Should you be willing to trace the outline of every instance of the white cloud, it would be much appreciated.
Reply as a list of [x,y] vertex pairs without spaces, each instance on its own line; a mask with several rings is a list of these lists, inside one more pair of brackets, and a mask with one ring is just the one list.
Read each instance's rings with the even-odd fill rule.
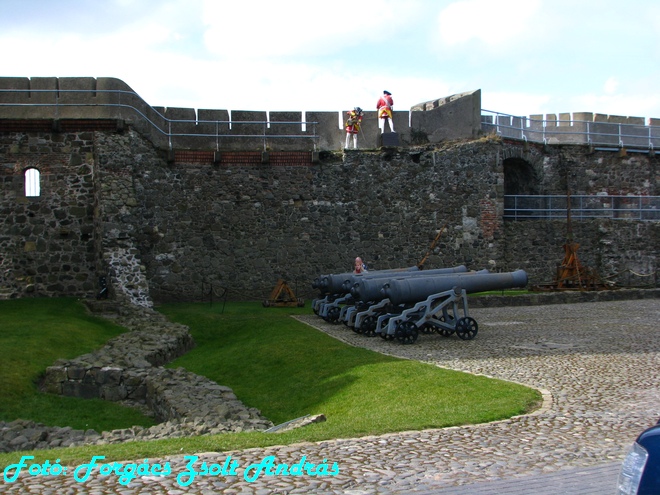
[[116,0],[81,4],[76,0],[63,0],[56,5],[44,0],[14,2],[0,17],[0,56],[5,76],[120,77],[151,105],[246,110],[337,111],[358,105],[370,111],[382,89],[394,93],[396,110],[406,110],[418,103],[473,89],[482,89],[483,108],[518,115],[580,111],[660,117],[660,103],[657,89],[659,50],[660,9],[654,0],[637,0],[626,7],[626,16],[621,16],[613,0],[500,0],[363,0],[273,1],[165,0]]
[[536,15],[541,5],[540,0],[461,0],[451,4],[441,11],[438,17],[439,38],[443,45],[450,47],[462,44],[474,40],[480,42],[486,47],[493,47],[511,43],[524,43],[526,35],[529,31],[532,17]]
[[519,92],[495,92],[482,92],[482,108],[492,111],[517,116],[528,116],[534,114],[540,114],[553,111],[547,108],[551,99],[550,95]]
[[398,2],[394,0],[336,0],[332,2],[301,0],[245,0],[241,2],[218,2],[214,0],[204,0],[205,39],[207,48],[211,53],[224,57],[264,59],[274,57],[321,56],[358,46],[363,43],[381,40],[386,44],[389,36],[400,27],[409,25],[412,17],[417,14],[420,4],[416,1]]
[[616,77],[612,77],[608,78],[604,85],[604,92],[607,94],[612,94],[616,92],[619,86],[619,82]]

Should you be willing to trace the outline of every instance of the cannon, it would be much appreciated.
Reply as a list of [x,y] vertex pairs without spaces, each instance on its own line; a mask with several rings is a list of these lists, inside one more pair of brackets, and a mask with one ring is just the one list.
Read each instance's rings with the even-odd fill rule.
[[350,291],[350,285],[347,290],[343,288],[346,281],[355,276],[368,278],[382,276],[386,276],[397,273],[418,272],[419,270],[417,266],[413,266],[406,268],[390,269],[382,270],[368,271],[360,275],[358,275],[353,272],[349,272],[337,274],[331,274],[320,277],[318,284],[318,288],[324,293],[346,293]]
[[379,317],[376,330],[384,338],[391,340],[395,339],[404,344],[410,344],[416,341],[420,331],[427,333],[437,332],[447,337],[455,333],[461,340],[470,340],[476,337],[479,328],[475,319],[469,316],[467,294],[477,292],[522,287],[527,286],[527,273],[523,270],[517,270],[513,272],[461,274],[415,279],[393,279],[382,288],[383,295],[393,304],[415,304],[400,313],[387,319],[383,316]]
[[[461,272],[468,271],[464,264],[456,267],[422,271],[417,270],[416,267],[405,269],[387,270],[368,272],[361,274],[344,274],[325,276],[325,286],[337,293],[320,300],[317,306],[317,314],[327,321],[336,323],[340,321],[352,327],[352,317],[357,311],[366,309],[369,305],[364,303],[381,299],[380,292],[382,285],[393,278],[427,276]],[[356,297],[356,287],[369,283],[369,288],[364,297]]]
[[[352,306],[343,308],[339,319],[358,333],[364,333],[371,336],[375,327],[373,323],[373,315],[380,313],[388,304],[377,304],[385,298],[381,291],[382,287],[390,281],[397,278],[420,277],[426,277],[456,273],[467,272],[467,268],[463,264],[455,267],[391,274],[384,274],[372,277],[353,277],[355,282],[351,288],[351,294],[356,303]],[[368,321],[367,327],[361,328],[362,319],[366,317]]]
[[[315,313],[328,321],[335,322],[339,320],[341,305],[351,302],[350,285],[347,287],[346,282],[352,277],[357,275],[352,272],[323,275],[314,280],[311,287],[319,289],[323,297],[317,298],[312,301],[312,308]],[[380,276],[385,276],[395,273],[402,273],[415,272],[419,270],[417,266],[406,268],[390,269],[367,272],[361,275],[365,277]]]
[[385,297],[382,292],[383,286],[396,279],[425,277],[431,277],[441,275],[446,275],[456,273],[466,273],[467,269],[463,264],[455,267],[420,271],[414,272],[406,272],[394,274],[384,274],[371,277],[354,277],[355,282],[350,288],[351,295],[357,300],[366,302],[369,301],[378,301]]
[[[354,297],[360,299],[364,297],[374,302],[365,309],[355,315],[354,318],[349,318],[347,325],[353,327],[354,332],[372,336],[379,334],[385,336],[380,331],[380,326],[391,317],[399,314],[410,307],[412,301],[395,302],[389,299],[383,292],[383,288],[396,279],[389,279],[375,285],[369,281],[361,282],[359,286],[354,286]],[[489,273],[487,269],[477,272],[472,271],[468,272],[465,266],[461,265],[448,270],[443,273],[433,273],[427,272],[428,278],[435,278],[453,275],[470,275],[482,273]]]
[[392,303],[397,304],[420,301],[432,294],[448,290],[455,287],[459,287],[469,293],[482,292],[527,286],[527,275],[524,270],[502,273],[491,273],[485,270],[481,272],[459,273],[449,276],[440,276],[409,279],[393,279],[383,286],[381,290],[384,297],[388,298]]
[[352,274],[343,282],[342,289],[345,292],[352,292],[353,287],[362,280],[383,279],[397,278],[402,277],[422,275],[462,272],[467,271],[467,268],[463,265],[454,267],[426,270],[416,270],[412,267],[403,271],[384,270],[371,272],[367,272],[359,274]]

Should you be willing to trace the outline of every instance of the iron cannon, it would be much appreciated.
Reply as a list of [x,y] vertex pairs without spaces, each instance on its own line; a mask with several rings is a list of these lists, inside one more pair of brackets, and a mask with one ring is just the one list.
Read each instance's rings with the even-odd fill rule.
[[457,273],[466,273],[467,269],[463,264],[455,267],[399,273],[395,274],[383,274],[379,276],[354,278],[355,282],[350,289],[352,296],[357,300],[366,302],[369,301],[377,301],[386,297],[382,292],[383,286],[390,283],[392,280],[408,278],[424,278]]
[[351,292],[355,285],[356,284],[363,280],[384,279],[421,275],[437,274],[468,271],[464,265],[460,265],[452,268],[446,268],[426,270],[419,270],[409,269],[402,271],[394,271],[386,270],[367,272],[360,274],[352,274],[344,281],[342,289],[346,292]]
[[487,270],[469,271],[462,265],[456,267],[432,270],[379,274],[375,276],[363,275],[349,279],[354,282],[350,293],[323,305],[325,320],[336,322],[341,321],[357,333],[369,336],[378,335],[385,340],[396,340],[404,344],[410,344],[416,341],[420,333],[429,334],[436,333],[448,337],[455,334],[462,340],[470,340],[476,337],[479,324],[469,315],[467,294],[527,286],[528,278],[524,270],[502,273],[491,273]]
[[[355,275],[352,271],[343,273],[323,275],[314,280],[312,287],[319,290],[322,297],[317,298],[312,301],[312,308],[315,313],[328,321],[336,322],[339,318],[340,306],[352,301],[352,297],[350,293],[350,286],[346,287],[346,282],[351,277]],[[406,268],[390,269],[365,272],[364,276],[368,277],[396,273],[400,273],[415,272],[420,269],[416,266]]]
[[455,288],[463,289],[468,293],[483,292],[493,290],[500,290],[519,287],[525,287],[527,283],[527,273],[523,270],[504,273],[491,273],[485,270],[481,272],[458,273],[451,276],[398,279],[390,279],[381,289],[382,295],[387,298],[394,304],[398,304],[421,301],[425,299],[430,295]]
[[[353,316],[349,314],[347,325],[353,328],[356,333],[360,333],[370,336],[381,334],[380,328],[390,318],[399,314],[410,307],[415,301],[395,302],[389,299],[383,291],[384,287],[397,278],[384,279],[375,284],[368,280],[355,287],[354,297],[358,299],[363,297],[373,303]],[[488,269],[479,272],[469,271],[462,265],[449,269],[444,269],[444,273],[434,273],[430,270],[426,272],[428,277],[433,279],[456,275],[463,275],[468,276],[480,273],[488,273]]]
[[396,273],[402,273],[411,272],[415,273],[420,270],[416,266],[406,268],[392,269],[368,271],[361,275],[357,275],[353,272],[349,272],[337,274],[330,274],[321,277],[318,283],[318,287],[322,292],[334,294],[337,293],[346,293],[350,292],[350,285],[347,290],[343,288],[345,284],[351,277],[358,276],[370,278],[372,277],[387,276]]
[[407,279],[393,280],[383,288],[383,293],[393,305],[415,304],[398,314],[378,322],[376,332],[386,339],[397,339],[400,343],[409,344],[415,342],[420,332],[429,334],[436,332],[447,337],[455,334],[463,340],[470,340],[477,336],[478,325],[475,319],[469,316],[467,294],[477,292],[523,287],[527,285],[527,274],[523,269],[506,273],[488,273],[456,274],[450,276],[411,280],[409,284]]
[[[316,313],[327,321],[335,323],[340,322],[352,327],[356,313],[369,307],[363,303],[382,299],[380,290],[384,283],[395,278],[428,276],[468,271],[464,264],[456,267],[421,271],[414,267],[406,269],[385,270],[368,272],[361,274],[344,274],[325,276],[326,285],[333,293],[320,300],[312,302]],[[338,283],[344,279],[340,289]],[[361,287],[361,293],[358,297],[359,287]]]

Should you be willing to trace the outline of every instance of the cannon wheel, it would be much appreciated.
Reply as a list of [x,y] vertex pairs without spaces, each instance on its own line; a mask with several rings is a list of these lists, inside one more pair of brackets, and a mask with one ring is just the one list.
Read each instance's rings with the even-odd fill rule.
[[444,337],[449,337],[454,334],[455,330],[455,329],[438,328],[437,332]]
[[374,315],[369,315],[365,317],[363,322],[360,328],[362,334],[368,337],[374,337],[377,323],[377,317]]
[[[442,327],[437,327],[436,330],[437,333],[444,337],[449,337],[454,334],[455,330],[456,329],[449,329]],[[443,315],[438,318],[439,321],[444,323],[446,320],[444,315]]]
[[478,330],[478,326],[477,321],[470,317],[463,317],[458,320],[456,327],[456,335],[463,340],[472,340],[477,334]]
[[435,333],[438,329],[433,325],[429,323],[425,323],[425,324],[421,326],[419,330],[420,330],[422,334],[429,335]]
[[396,339],[403,344],[410,344],[414,343],[417,339],[419,334],[418,329],[414,322],[410,321],[406,321],[398,324],[396,328],[395,335]]
[[334,306],[336,307],[331,307],[328,311],[327,317],[325,318],[328,322],[337,324],[341,312],[341,308]]

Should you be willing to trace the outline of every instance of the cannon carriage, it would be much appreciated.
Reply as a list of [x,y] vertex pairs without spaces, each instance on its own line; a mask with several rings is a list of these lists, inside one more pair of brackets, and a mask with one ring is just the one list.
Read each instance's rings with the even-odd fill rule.
[[325,287],[338,292],[317,300],[316,313],[327,321],[335,323],[343,323],[357,333],[367,336],[378,335],[385,340],[395,340],[403,344],[412,344],[417,340],[420,333],[427,334],[437,333],[446,337],[456,334],[461,340],[470,340],[476,337],[479,325],[469,314],[467,294],[472,293],[523,287],[527,286],[527,275],[524,270],[502,273],[491,273],[487,270],[469,271],[461,265],[457,267],[422,271],[402,271],[386,273],[373,272],[374,276],[367,273],[362,275],[342,274],[328,278]]
[[329,293],[325,297],[313,300],[312,306],[316,314],[328,322],[335,323],[342,322],[352,327],[351,317],[356,310],[366,309],[372,304],[383,298],[380,291],[381,287],[390,280],[397,278],[420,277],[468,271],[464,264],[457,267],[421,271],[416,266],[408,268],[367,272],[360,274],[349,273],[325,275],[318,279],[317,287],[323,292]]

